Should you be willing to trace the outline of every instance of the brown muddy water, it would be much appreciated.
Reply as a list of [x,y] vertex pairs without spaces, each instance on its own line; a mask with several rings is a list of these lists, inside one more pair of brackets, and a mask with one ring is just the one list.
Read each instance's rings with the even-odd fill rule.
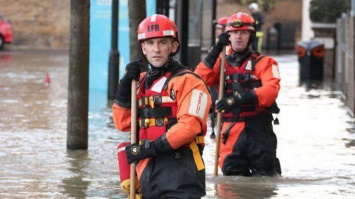
[[[90,108],[89,117],[89,149],[85,151],[66,151],[66,138],[68,61],[68,52],[64,50],[13,50],[11,51],[0,51],[0,198],[127,198],[126,194],[120,189],[117,165],[116,147],[120,142],[129,140],[127,134],[115,130],[112,124],[111,111],[107,105],[102,105],[103,108]],[[283,172],[282,177],[225,177],[219,172],[219,177],[213,177],[214,154],[215,142],[206,135],[206,147],[204,153],[204,158],[206,165],[206,174],[207,198],[225,199],[248,198],[355,198],[355,148],[352,144],[355,139],[354,119],[348,113],[342,101],[342,94],[330,83],[299,84],[298,75],[298,64],[296,55],[278,55],[274,58],[279,62],[282,80],[281,84],[282,88],[278,100],[281,112],[278,116],[281,125],[275,125],[275,131],[278,137],[278,152]],[[96,98],[95,103],[101,103],[98,99],[107,97],[106,93],[90,91],[90,98]],[[45,82],[47,73],[50,78],[50,85]],[[212,132],[209,127],[208,135]]]

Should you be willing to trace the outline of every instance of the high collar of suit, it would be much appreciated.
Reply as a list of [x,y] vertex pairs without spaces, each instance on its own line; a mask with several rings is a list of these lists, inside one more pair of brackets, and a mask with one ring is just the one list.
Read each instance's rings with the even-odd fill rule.
[[170,66],[173,61],[173,58],[170,58],[166,64],[164,66],[160,67],[156,67],[150,64],[149,63],[150,68],[147,73],[147,77],[145,85],[145,88],[148,89],[152,84],[152,83],[160,77],[164,75],[165,75],[165,73],[170,71],[171,70],[171,66]]
[[226,59],[228,63],[232,66],[236,66],[238,67],[242,65],[244,61],[250,57],[253,52],[250,48],[247,48],[245,51],[241,52],[235,52],[232,54],[227,56]]

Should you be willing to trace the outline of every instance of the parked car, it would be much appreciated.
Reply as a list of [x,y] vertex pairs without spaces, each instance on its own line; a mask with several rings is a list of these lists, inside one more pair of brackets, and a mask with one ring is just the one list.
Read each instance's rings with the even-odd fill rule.
[[0,15],[0,49],[3,49],[6,42],[7,44],[12,43],[13,39],[13,36],[11,24],[6,18]]

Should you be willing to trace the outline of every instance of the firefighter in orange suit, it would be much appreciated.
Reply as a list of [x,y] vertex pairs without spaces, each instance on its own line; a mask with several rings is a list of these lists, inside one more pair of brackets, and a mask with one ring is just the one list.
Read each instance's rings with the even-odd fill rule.
[[128,145],[125,149],[127,157],[129,163],[137,162],[136,172],[140,183],[140,192],[144,198],[170,198],[193,199],[200,198],[206,194],[205,187],[205,167],[202,156],[208,111],[211,105],[211,99],[208,88],[204,81],[192,71],[177,61],[172,57],[179,52],[178,30],[174,22],[164,15],[155,14],[144,19],[138,27],[138,41],[141,45],[141,49],[149,64],[149,71],[141,73],[142,61],[133,61],[126,66],[126,72],[120,82],[113,106],[113,117],[116,128],[126,132],[131,130],[131,79],[139,80],[137,87],[137,105],[138,143]]
[[219,156],[219,165],[224,175],[235,175],[250,176],[255,175],[270,176],[281,173],[280,163],[276,156],[277,140],[272,124],[273,118],[272,113],[278,113],[279,110],[276,104],[276,100],[280,87],[280,76],[277,62],[272,58],[253,52],[249,47],[255,37],[255,26],[254,19],[246,13],[239,12],[229,17],[228,23],[226,28],[226,32],[218,36],[219,40],[211,51],[202,62],[200,62],[196,68],[195,72],[205,79],[206,83],[211,86],[219,84],[221,61],[221,54],[223,47],[231,44],[234,53],[226,56],[225,71],[225,79],[224,98],[216,104],[217,111],[222,112],[222,125]]

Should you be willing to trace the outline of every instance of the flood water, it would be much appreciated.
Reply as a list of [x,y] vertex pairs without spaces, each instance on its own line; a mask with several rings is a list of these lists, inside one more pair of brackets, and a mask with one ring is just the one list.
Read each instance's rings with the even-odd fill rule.
[[[96,105],[108,95],[97,91],[90,91],[89,134],[89,150],[66,151],[66,136],[68,69],[68,52],[64,50],[14,50],[10,51],[0,51],[0,198],[127,198],[126,194],[120,189],[116,154],[116,146],[123,141],[129,140],[128,135],[113,128],[110,108],[105,105]],[[298,64],[296,55],[278,55],[274,58],[279,62],[282,81],[278,102],[282,112],[278,116],[280,124],[273,127],[278,137],[278,154],[283,172],[281,177],[223,177],[220,171],[218,177],[213,176],[215,142],[206,136],[206,147],[204,153],[204,158],[206,165],[206,177],[207,195],[203,198],[229,199],[242,198],[355,198],[355,121],[348,113],[342,101],[342,93],[330,82],[306,84],[300,84],[298,77]],[[50,83],[45,82],[47,74],[50,78]],[[212,132],[209,127],[208,135]]]

